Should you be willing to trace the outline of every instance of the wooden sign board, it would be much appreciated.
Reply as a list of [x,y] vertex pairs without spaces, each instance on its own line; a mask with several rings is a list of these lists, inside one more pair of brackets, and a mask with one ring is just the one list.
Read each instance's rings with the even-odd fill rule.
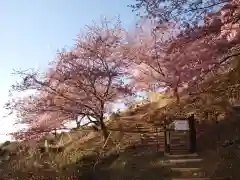
[[185,131],[189,130],[189,125],[188,120],[174,120],[174,129],[177,130]]

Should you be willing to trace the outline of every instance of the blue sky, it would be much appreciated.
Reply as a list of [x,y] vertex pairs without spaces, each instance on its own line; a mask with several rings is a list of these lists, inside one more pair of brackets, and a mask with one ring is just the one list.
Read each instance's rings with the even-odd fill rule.
[[[93,20],[98,21],[102,15],[111,18],[119,15],[125,27],[132,25],[136,18],[135,15],[127,5],[131,3],[131,0],[90,0],[86,1],[76,0],[0,0],[0,25],[1,29],[0,36],[0,59],[1,63],[0,68],[0,119],[4,112],[2,107],[7,99],[9,87],[19,78],[12,75],[13,69],[26,69],[28,68],[43,69],[47,66],[48,62],[54,59],[57,50],[67,46],[71,46],[74,42],[75,37],[86,24],[91,24]],[[13,121],[9,118],[4,120],[0,121],[0,134],[3,134],[12,130]],[[2,141],[5,136],[0,136],[0,141]]]

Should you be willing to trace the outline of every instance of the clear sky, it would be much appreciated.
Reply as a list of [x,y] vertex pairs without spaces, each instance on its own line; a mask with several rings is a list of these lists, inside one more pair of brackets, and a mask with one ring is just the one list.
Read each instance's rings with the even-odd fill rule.
[[[127,27],[135,21],[135,14],[126,6],[132,2],[132,0],[49,0],[0,0],[0,63],[1,61],[0,70],[0,120],[4,113],[4,109],[2,108],[8,97],[8,91],[10,86],[19,78],[12,75],[13,69],[25,69],[30,68],[41,69],[45,68],[49,61],[54,58],[57,50],[67,46],[71,46],[74,42],[75,37],[86,24],[91,24],[93,20],[98,21],[102,15],[111,18],[119,15],[125,27]],[[13,122],[11,117],[0,121],[0,134],[7,133],[13,129]],[[5,140],[6,136],[0,135],[0,141]]]

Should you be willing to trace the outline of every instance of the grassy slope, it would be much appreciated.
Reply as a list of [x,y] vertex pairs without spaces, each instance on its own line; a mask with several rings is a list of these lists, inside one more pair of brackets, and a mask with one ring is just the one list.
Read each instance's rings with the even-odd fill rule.
[[205,159],[205,169],[214,177],[229,177],[232,179],[236,180],[240,178],[240,171],[237,169],[240,165],[240,125],[240,109],[236,109],[230,113],[228,117],[226,117],[225,121],[219,122],[218,124],[210,125],[207,132],[199,138],[199,149],[200,153]]
[[[69,144],[63,153],[54,153],[41,156],[32,149],[35,153],[32,157],[27,159],[30,153],[23,152],[19,152],[11,157],[10,161],[3,163],[0,167],[0,177],[7,179],[20,177],[20,179],[57,179],[76,179],[76,177],[81,177],[81,179],[89,179],[93,178],[93,167],[99,151],[104,153],[104,158],[99,162],[95,169],[94,176],[100,178],[119,180],[124,179],[160,179],[167,174],[168,170],[155,163],[162,158],[162,153],[156,152],[155,147],[149,149],[138,146],[140,139],[139,133],[120,133],[116,131],[112,132],[110,141],[104,149],[101,148],[103,144],[99,133],[91,133],[74,130],[70,133],[74,143]],[[148,104],[133,110],[122,113],[107,125],[111,129],[121,128],[128,131],[137,131],[136,124],[143,126],[149,130],[154,126],[158,125],[160,121],[166,117],[177,116],[185,116],[191,113],[195,114],[197,119],[206,122],[204,126],[206,132],[199,137],[199,152],[205,158],[204,165],[212,176],[233,176],[233,179],[239,179],[240,175],[238,168],[240,164],[238,145],[239,141],[235,140],[239,135],[240,121],[236,111],[232,111],[229,104],[224,96],[220,99],[213,96],[201,94],[201,95],[192,97],[186,96],[182,98],[181,104],[176,105],[172,98],[161,99],[160,103],[158,102]],[[222,120],[218,124],[216,120]],[[208,112],[208,116],[206,118],[206,112]],[[233,143],[230,142],[235,139]]]

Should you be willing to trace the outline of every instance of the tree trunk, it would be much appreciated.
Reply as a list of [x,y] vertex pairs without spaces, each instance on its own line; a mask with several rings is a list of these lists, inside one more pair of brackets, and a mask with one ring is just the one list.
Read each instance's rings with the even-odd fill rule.
[[80,127],[80,123],[77,119],[76,121],[76,128],[79,128]]
[[45,152],[48,152],[49,150],[48,141],[46,140],[45,139],[44,144]]
[[104,137],[104,141],[106,141],[108,137],[109,133],[105,124],[103,120],[103,117],[100,121],[100,125],[103,136]]
[[55,127],[54,132],[55,139],[57,136],[57,129]]
[[99,121],[101,130],[104,138],[104,141],[106,141],[108,137],[109,133],[104,121],[104,102],[102,101],[100,106],[101,108],[101,112]]
[[178,92],[178,88],[176,88],[178,87],[174,88],[173,94],[176,99],[177,104],[181,103],[180,102],[180,97]]

